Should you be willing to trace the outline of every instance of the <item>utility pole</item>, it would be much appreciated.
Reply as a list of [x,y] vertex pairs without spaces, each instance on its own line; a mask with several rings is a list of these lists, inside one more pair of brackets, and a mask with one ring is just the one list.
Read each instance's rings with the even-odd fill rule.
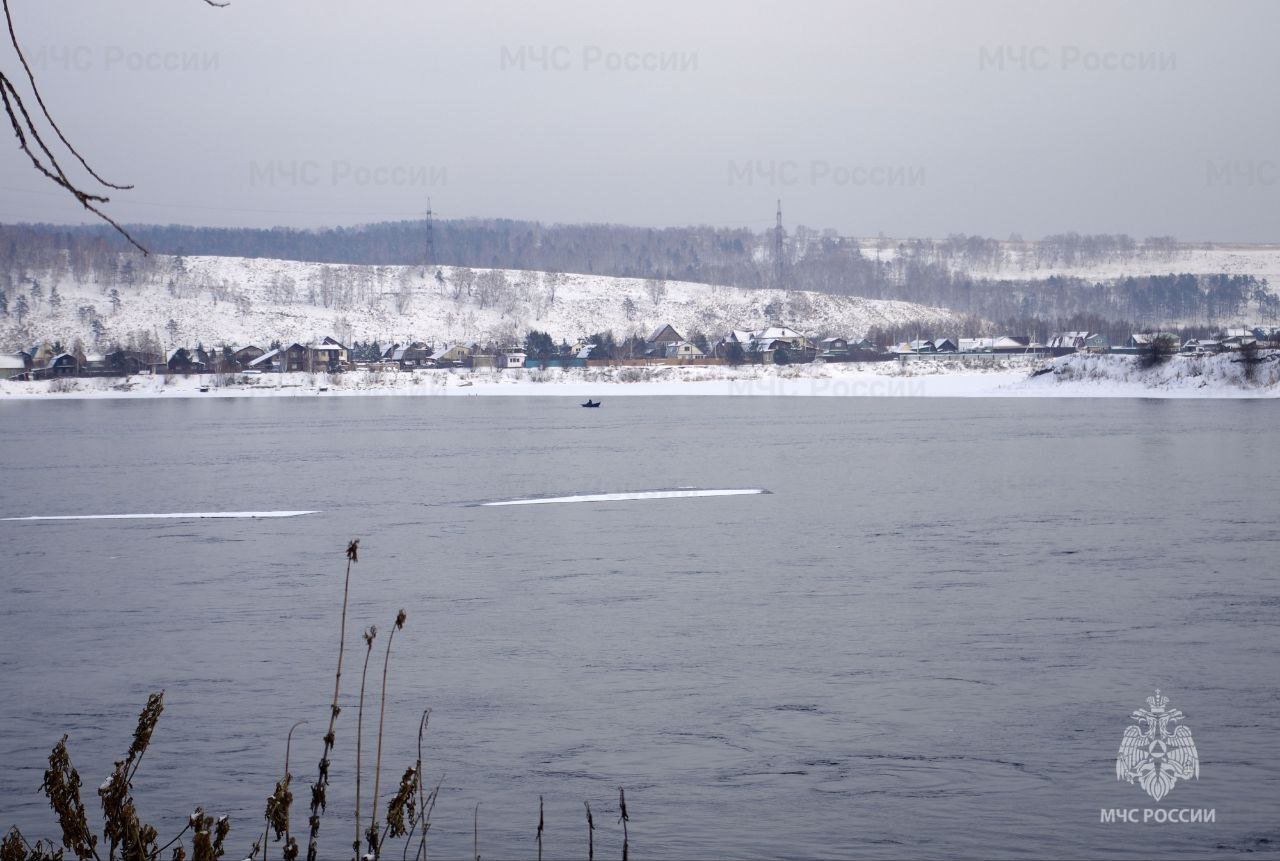
[[426,257],[424,265],[424,275],[427,268],[435,264],[436,260],[434,241],[433,218],[434,214],[431,205],[430,197],[428,197],[428,207],[426,213]]
[[783,275],[783,231],[781,202],[779,198],[777,205],[776,223],[774,241],[775,283],[775,288],[781,290],[785,289]]

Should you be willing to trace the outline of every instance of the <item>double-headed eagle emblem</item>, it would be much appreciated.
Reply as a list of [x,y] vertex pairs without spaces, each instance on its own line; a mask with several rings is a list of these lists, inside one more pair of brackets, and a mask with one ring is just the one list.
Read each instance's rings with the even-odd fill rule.
[[1130,716],[1136,723],[1127,727],[1120,745],[1116,762],[1116,779],[1138,784],[1157,802],[1167,795],[1178,781],[1199,777],[1199,759],[1191,731],[1184,723],[1184,715],[1180,710],[1167,708],[1170,700],[1157,689],[1155,696],[1145,698],[1148,706],[1134,711]]

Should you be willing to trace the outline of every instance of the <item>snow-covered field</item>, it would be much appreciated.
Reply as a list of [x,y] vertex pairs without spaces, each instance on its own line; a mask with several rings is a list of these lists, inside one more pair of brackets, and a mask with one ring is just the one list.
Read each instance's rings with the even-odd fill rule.
[[[91,305],[107,332],[97,343],[126,342],[131,334],[147,333],[165,346],[268,345],[272,340],[307,342],[330,334],[344,342],[377,340],[383,345],[420,339],[437,346],[452,342],[515,343],[530,329],[546,331],[559,343],[611,329],[618,341],[631,334],[647,335],[662,323],[670,323],[686,337],[699,330],[714,340],[732,330],[784,323],[813,336],[827,334],[861,338],[871,327],[947,324],[958,319],[951,311],[901,301],[875,300],[798,291],[761,291],[685,282],[651,283],[641,279],[498,269],[503,279],[484,288],[487,270],[469,270],[475,277],[470,289],[459,288],[460,269],[440,266],[442,279],[435,278],[436,268],[321,264],[285,260],[203,256],[157,259],[158,274],[137,285],[63,279],[57,286],[62,302],[54,309],[46,297],[20,325],[15,315],[0,319],[0,348],[15,349],[39,340],[94,343],[90,319],[80,309]],[[119,308],[112,308],[111,290],[119,291]]]
[[[0,402],[37,398],[271,397],[414,396],[563,396],[583,399],[641,395],[948,397],[1089,397],[1270,398],[1280,396],[1280,361],[1270,359],[1256,366],[1255,381],[1245,380],[1244,366],[1227,354],[1205,358],[1177,357],[1156,368],[1141,370],[1133,356],[1068,356],[1048,362],[1018,356],[978,362],[951,359],[861,364],[746,366],[621,367],[559,370],[423,370],[412,372],[353,372],[337,375],[299,373],[245,378],[206,375],[186,377],[80,378],[34,382],[0,381]],[[1053,371],[1032,376],[1032,372],[1048,368]]]

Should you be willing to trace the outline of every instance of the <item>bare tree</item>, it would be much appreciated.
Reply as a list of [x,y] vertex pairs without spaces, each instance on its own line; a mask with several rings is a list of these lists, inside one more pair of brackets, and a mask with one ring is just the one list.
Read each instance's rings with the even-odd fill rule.
[[401,274],[395,300],[396,312],[401,315],[407,314],[412,306],[414,274],[411,270],[406,269]]
[[647,279],[645,282],[645,288],[648,295],[655,307],[660,304],[665,297],[667,292],[667,284],[665,280],[657,279]]
[[544,280],[550,305],[554,305],[558,291],[563,285],[565,281],[564,273],[554,270],[546,272]]
[[475,272],[471,269],[467,267],[460,267],[455,269],[452,274],[453,288],[452,298],[456,302],[465,291],[469,296],[475,282],[476,276]]
[[[107,196],[85,190],[78,182],[71,179],[45,138],[50,129],[64,147],[96,182],[107,189],[128,190],[134,186],[109,182],[93,169],[85,158],[67,138],[51,114],[42,97],[33,72],[18,39],[8,0],[2,2],[10,41],[29,85],[29,96],[33,98],[49,130],[42,132],[37,118],[9,76],[0,70],[0,97],[18,142],[19,149],[28,157],[36,171],[69,193],[85,208],[110,225],[144,254],[149,253],[123,227],[100,209],[98,205],[110,202]],[[203,0],[208,6],[222,7],[229,5],[229,0]]]
[[500,270],[491,270],[484,271],[476,280],[475,291],[479,306],[483,308],[500,301],[510,289],[505,273]]

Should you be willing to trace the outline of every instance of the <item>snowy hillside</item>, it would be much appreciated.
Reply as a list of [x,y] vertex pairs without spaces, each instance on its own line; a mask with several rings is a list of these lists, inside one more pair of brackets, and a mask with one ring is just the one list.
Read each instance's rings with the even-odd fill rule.
[[[1046,264],[1037,259],[1036,244],[1001,242],[999,260],[972,266],[961,257],[948,262],[951,269],[978,278],[997,280],[1040,280],[1055,276],[1107,281],[1120,278],[1173,273],[1247,275],[1268,279],[1272,292],[1280,290],[1280,244],[1179,244],[1176,249],[1162,249],[1157,254],[1138,249],[1130,256],[1080,265]],[[871,259],[890,262],[898,256],[897,247],[902,240],[859,239],[863,254]],[[937,246],[941,240],[929,240]]]
[[402,341],[508,343],[520,340],[528,329],[546,330],[556,341],[577,339],[610,328],[619,339],[632,333],[646,335],[661,323],[671,323],[686,337],[699,330],[713,340],[730,330],[783,322],[811,335],[861,336],[874,327],[949,325],[957,319],[950,311],[900,301],[872,300],[804,292],[757,291],[685,282],[657,282],[625,278],[503,270],[436,268],[344,265],[227,257],[153,257],[145,273],[123,272],[111,281],[79,281],[67,274],[30,295],[23,291],[26,319],[18,322],[13,294],[9,297],[10,315],[0,318],[0,348],[12,349],[39,340],[111,344],[149,336],[166,345],[266,344],[275,339],[304,341],[331,334],[344,341]]

